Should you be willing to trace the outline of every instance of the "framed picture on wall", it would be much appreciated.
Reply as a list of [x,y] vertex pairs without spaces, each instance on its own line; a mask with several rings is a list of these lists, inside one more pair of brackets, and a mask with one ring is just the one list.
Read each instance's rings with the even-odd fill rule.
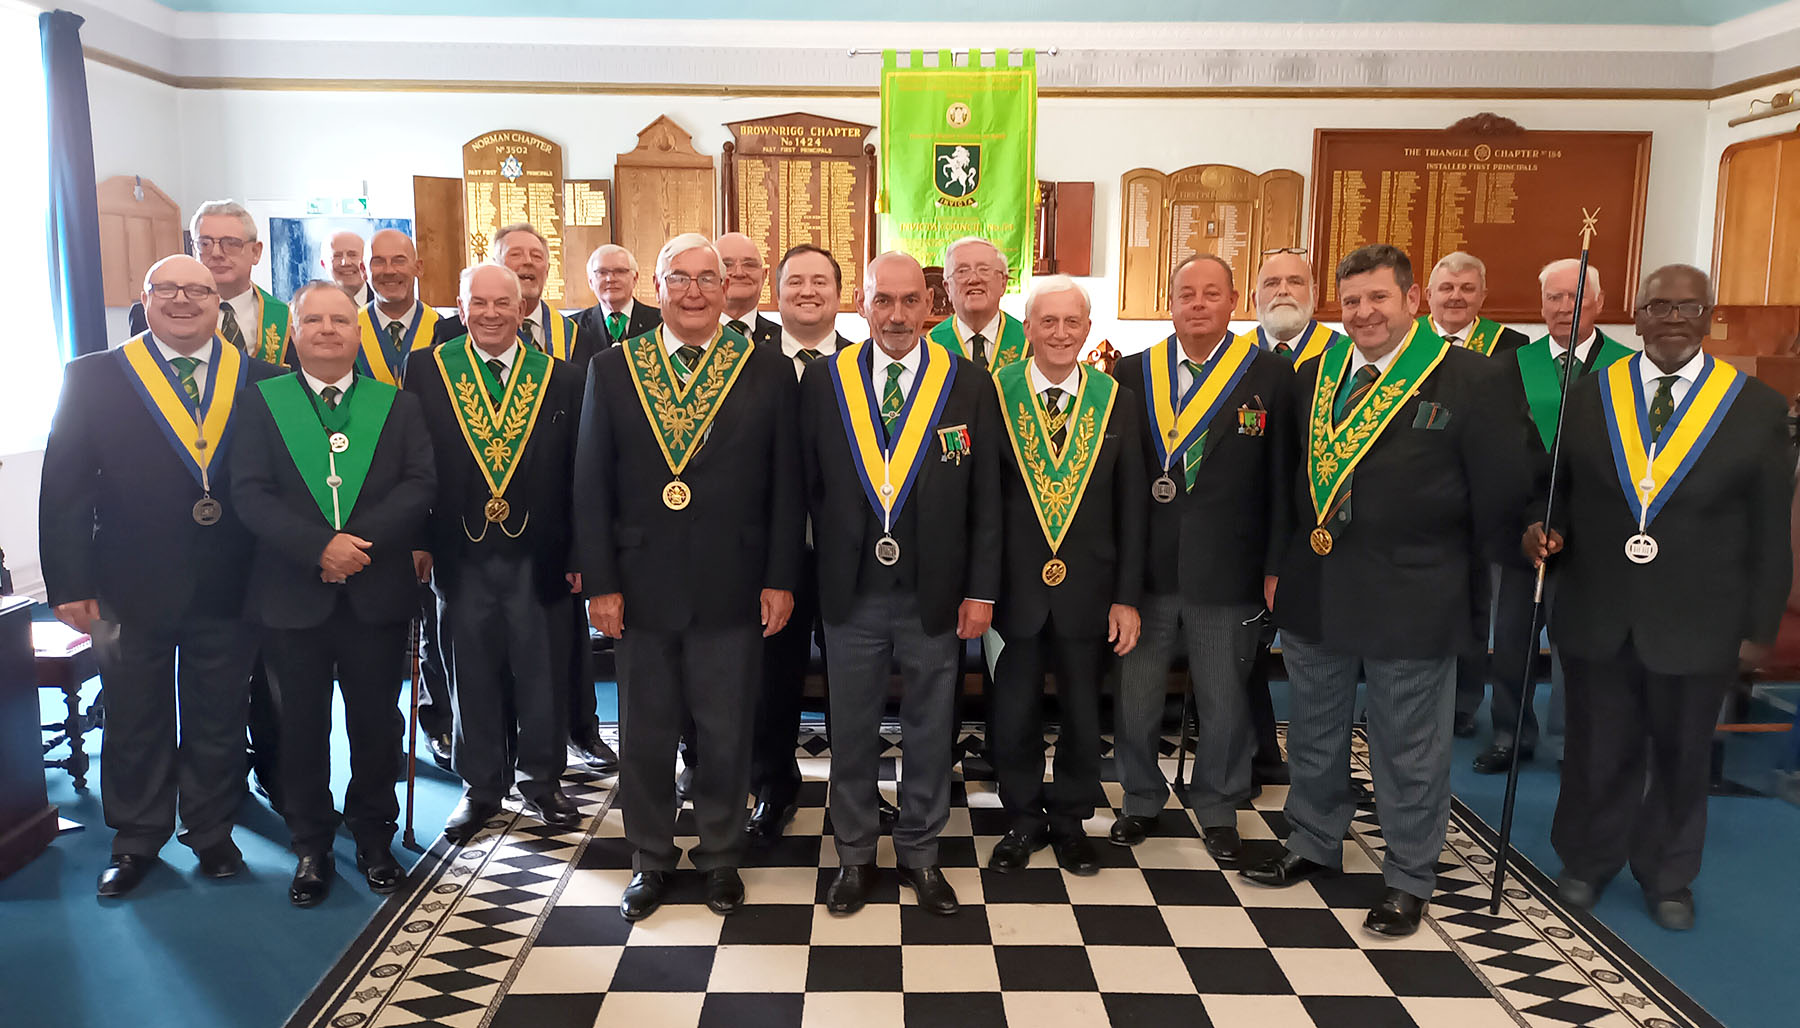
[[390,228],[402,231],[410,237],[413,233],[413,221],[409,218],[383,218],[328,216],[270,217],[269,222],[269,252],[272,292],[284,301],[306,281],[327,277],[324,266],[320,263],[322,250],[332,235],[344,231],[356,232],[366,243],[376,231]]

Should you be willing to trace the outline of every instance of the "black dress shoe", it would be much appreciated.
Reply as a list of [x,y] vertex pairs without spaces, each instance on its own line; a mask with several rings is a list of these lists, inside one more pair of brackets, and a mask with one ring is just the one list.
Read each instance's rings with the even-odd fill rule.
[[797,805],[791,802],[781,806],[777,806],[765,801],[759,801],[746,821],[744,831],[747,841],[752,845],[773,841],[781,836],[784,828],[797,814]]
[[97,882],[97,894],[102,897],[115,898],[125,895],[137,886],[147,872],[159,860],[154,856],[123,853],[114,855],[109,865],[99,876]]
[[590,739],[570,741],[569,752],[591,771],[598,774],[605,775],[616,773],[620,764],[617,753],[602,739],[596,736]]
[[1654,922],[1664,929],[1671,931],[1689,931],[1695,926],[1695,906],[1691,892],[1684,891],[1678,894],[1661,898],[1651,897],[1647,899],[1648,910]]
[[1290,769],[1285,762],[1268,764],[1252,764],[1252,786],[1275,785],[1288,785],[1291,781]]
[[465,794],[457,803],[445,825],[444,834],[453,844],[465,845],[478,834],[487,822],[502,810],[498,802],[478,801]]
[[919,906],[931,913],[944,916],[952,915],[960,911],[960,905],[953,889],[937,865],[918,868],[899,868],[901,884],[914,888]]
[[705,902],[709,909],[720,915],[730,915],[738,911],[745,901],[745,888],[739,872],[734,868],[713,868],[705,873]]
[[1115,821],[1109,833],[1109,840],[1116,845],[1129,847],[1138,845],[1153,832],[1156,824],[1156,818],[1122,814]]
[[427,735],[427,746],[432,760],[439,768],[447,772],[454,773],[453,758],[453,743],[452,736],[448,733]]
[[199,871],[202,876],[211,879],[223,879],[236,876],[243,870],[244,864],[241,853],[232,841],[228,838],[216,844],[196,851],[199,863]]
[[1456,713],[1453,719],[1453,736],[1460,738],[1472,737],[1476,734],[1477,728],[1475,714]]
[[1239,870],[1239,874],[1249,880],[1265,886],[1286,887],[1313,875],[1331,871],[1325,866],[1300,856],[1285,848],[1280,855],[1250,867]]
[[694,768],[690,766],[684,766],[678,774],[676,782],[676,797],[678,804],[684,804],[691,801],[694,781]]
[[1365,929],[1383,935],[1399,937],[1408,936],[1417,931],[1425,906],[1425,900],[1400,890],[1389,887],[1379,903],[1372,907],[1364,922]]
[[[1472,768],[1477,773],[1487,775],[1504,774],[1509,772],[1513,760],[1514,748],[1510,745],[1496,744],[1490,746],[1472,760]],[[1529,749],[1520,749],[1518,759],[1522,762],[1531,760],[1534,752]]]
[[363,875],[371,892],[384,895],[394,892],[398,887],[403,876],[401,868],[392,855],[388,845],[384,844],[380,846],[359,847],[356,852],[356,866]]
[[864,906],[876,875],[876,867],[873,863],[842,866],[826,890],[825,905],[829,913],[843,915],[854,913]]
[[1601,890],[1600,886],[1572,876],[1566,872],[1555,879],[1558,896],[1566,905],[1583,910],[1591,910],[1594,906]]
[[1099,867],[1099,860],[1092,843],[1084,833],[1076,832],[1067,834],[1056,833],[1052,835],[1051,844],[1059,866],[1077,876],[1091,876],[1097,874]]
[[304,908],[315,906],[324,900],[329,892],[330,880],[335,872],[334,857],[328,852],[323,854],[310,854],[299,857],[290,889],[290,901],[294,906]]
[[637,921],[646,918],[660,906],[668,886],[669,871],[646,870],[635,873],[623,893],[620,903],[621,914],[627,921]]
[[1237,860],[1242,854],[1242,841],[1235,826],[1217,826],[1202,828],[1203,840],[1206,848],[1216,861],[1229,862]]
[[883,797],[878,796],[877,807],[879,829],[884,833],[890,833],[897,822],[899,817],[899,808],[894,804],[889,802]]
[[566,828],[573,828],[581,825],[583,817],[579,809],[558,786],[553,785],[549,790],[525,797],[523,805],[524,811],[550,825]]
[[1032,854],[1050,843],[1050,834],[1046,827],[1035,831],[1022,832],[1017,829],[1009,831],[996,845],[987,865],[988,869],[1002,873],[1009,873],[1029,866]]

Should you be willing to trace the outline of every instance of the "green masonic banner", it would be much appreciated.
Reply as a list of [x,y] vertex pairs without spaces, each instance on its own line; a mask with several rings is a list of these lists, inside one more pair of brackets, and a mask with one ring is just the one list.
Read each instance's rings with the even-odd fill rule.
[[940,49],[936,66],[926,67],[924,50],[912,50],[908,66],[901,68],[897,51],[885,51],[882,77],[880,129],[882,135],[879,210],[884,215],[883,248],[907,251],[926,265],[941,265],[946,244],[965,236],[981,236],[998,245],[1013,272],[1011,287],[1017,289],[1031,268],[1036,203],[1035,140],[1037,89],[1034,51],[1028,49],[1016,55],[1007,50],[994,50],[992,67],[983,67],[982,51],[970,51],[967,66],[956,66],[953,51]]

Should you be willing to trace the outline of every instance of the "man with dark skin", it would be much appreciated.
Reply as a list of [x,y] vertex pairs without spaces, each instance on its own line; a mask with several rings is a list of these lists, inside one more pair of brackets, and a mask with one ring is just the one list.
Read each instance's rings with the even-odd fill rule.
[[1555,555],[1560,582],[1550,629],[1562,650],[1567,686],[1568,731],[1563,780],[1550,838],[1565,866],[1556,883],[1565,902],[1587,909],[1615,874],[1629,862],[1654,920],[1668,930],[1688,930],[1695,920],[1691,883],[1699,872],[1705,829],[1712,733],[1721,700],[1742,664],[1755,665],[1775,638],[1793,574],[1789,519],[1793,482],[1784,403],[1778,392],[1702,352],[1713,308],[1710,281],[1698,268],[1670,264],[1651,273],[1638,293],[1635,321],[1645,350],[1573,385],[1564,416],[1562,458],[1548,535],[1541,520],[1526,529],[1524,555],[1538,565]]

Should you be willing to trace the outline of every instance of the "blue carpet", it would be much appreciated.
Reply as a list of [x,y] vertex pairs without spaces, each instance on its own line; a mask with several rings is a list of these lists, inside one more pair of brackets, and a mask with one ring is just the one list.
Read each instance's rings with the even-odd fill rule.
[[[48,773],[51,798],[65,816],[90,827],[59,837],[47,853],[0,885],[0,1023],[10,1028],[131,1024],[143,1028],[272,1028],[281,1024],[379,906],[354,871],[352,843],[342,836],[336,849],[340,875],[327,902],[313,910],[294,910],[285,899],[293,864],[281,821],[258,801],[246,800],[236,837],[250,872],[226,883],[198,879],[192,854],[175,842],[164,848],[164,862],[127,901],[97,900],[92,883],[110,853],[110,835],[101,818],[95,772],[88,794],[76,794],[66,773]],[[1684,936],[1662,931],[1648,920],[1637,888],[1627,875],[1614,883],[1596,910],[1600,919],[1731,1028],[1791,1028],[1800,1018],[1800,981],[1792,973],[1795,921],[1800,918],[1800,809],[1770,799],[1716,799],[1712,806],[1705,870],[1696,885],[1698,928]],[[1537,761],[1522,776],[1514,841],[1522,853],[1549,874],[1559,869],[1547,838],[1557,787],[1554,762]],[[1484,741],[1457,740],[1453,783],[1457,795],[1497,828],[1504,779],[1474,775],[1467,766]],[[422,759],[415,818],[421,843],[433,839],[460,792],[451,778]],[[1742,781],[1757,783],[1783,739],[1732,743],[1732,769]],[[333,742],[336,790],[347,776],[347,745],[340,731]],[[616,719],[615,689],[607,682],[599,687],[602,719]],[[1285,717],[1286,685],[1275,684],[1278,716]],[[47,715],[60,718],[60,707],[45,697]],[[101,733],[88,737],[96,752]]]

